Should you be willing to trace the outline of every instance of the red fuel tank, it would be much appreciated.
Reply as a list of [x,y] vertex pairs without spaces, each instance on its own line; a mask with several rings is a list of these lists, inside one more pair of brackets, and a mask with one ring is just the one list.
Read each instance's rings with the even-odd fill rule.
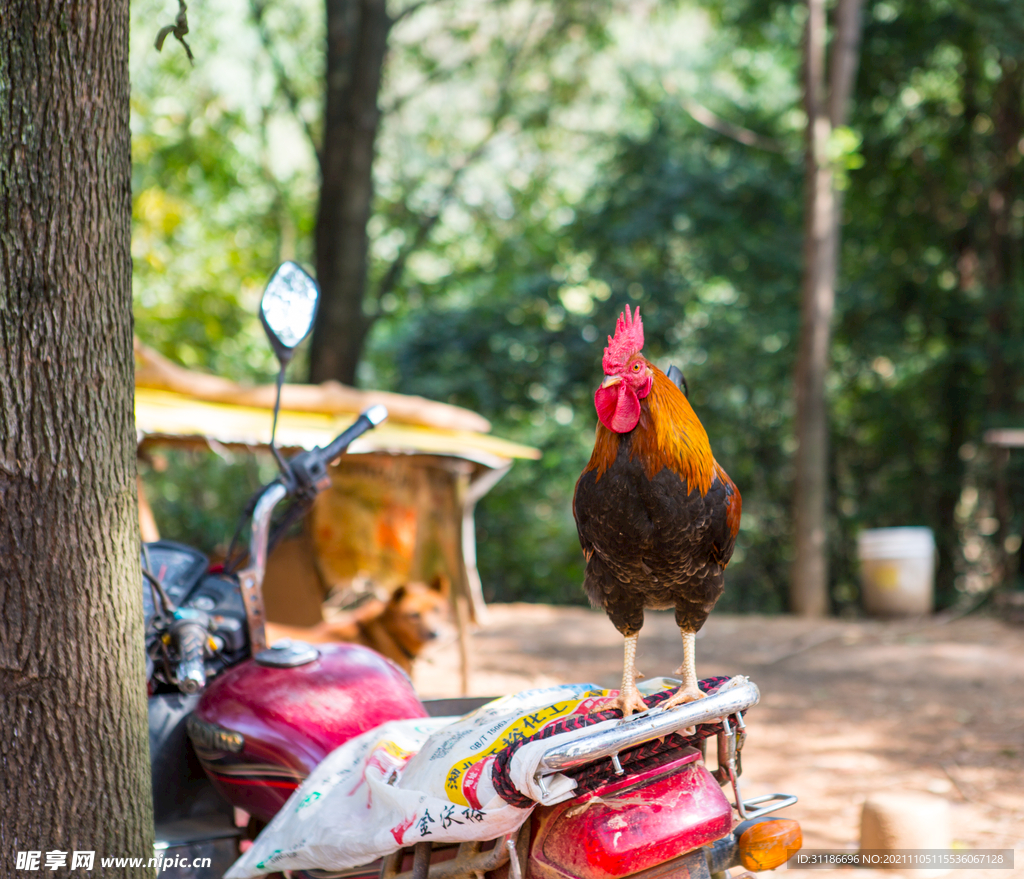
[[428,715],[405,674],[387,659],[365,647],[348,644],[325,644],[312,648],[318,655],[312,661],[290,667],[264,665],[252,658],[228,670],[209,684],[188,723],[188,732],[203,767],[215,787],[231,803],[268,822],[307,775],[330,752],[348,740],[389,720],[424,717]]

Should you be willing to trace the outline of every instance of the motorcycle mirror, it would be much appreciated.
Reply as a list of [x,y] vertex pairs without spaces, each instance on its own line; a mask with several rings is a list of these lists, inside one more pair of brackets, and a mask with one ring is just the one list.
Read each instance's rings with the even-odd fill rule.
[[267,284],[260,304],[260,316],[261,322],[280,363],[270,443],[270,448],[283,475],[288,476],[288,467],[276,446],[276,429],[286,368],[292,357],[295,349],[309,333],[314,324],[320,292],[315,280],[295,262],[287,261],[279,266]]
[[286,261],[279,266],[265,288],[260,307],[260,320],[283,368],[289,363],[297,346],[306,338],[313,326],[319,300],[320,291],[315,280],[294,262]]

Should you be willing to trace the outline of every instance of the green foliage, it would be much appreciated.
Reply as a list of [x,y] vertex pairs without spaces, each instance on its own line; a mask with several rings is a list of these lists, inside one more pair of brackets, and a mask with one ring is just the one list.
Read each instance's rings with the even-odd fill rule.
[[[596,187],[567,234],[577,247],[558,256],[557,249],[533,252],[542,261],[487,275],[488,289],[470,308],[420,315],[386,352],[400,370],[402,388],[471,405],[495,420],[497,430],[541,445],[546,455],[540,465],[523,465],[482,504],[480,556],[484,579],[501,597],[583,598],[578,588],[583,569],[570,510],[574,482],[589,456],[596,422],[591,395],[600,380],[600,352],[624,300],[640,302],[644,313],[647,353],[666,368],[673,361],[686,372],[694,406],[708,429],[718,458],[741,487],[744,497],[744,532],[730,572],[730,588],[723,607],[774,610],[783,607],[787,561],[787,434],[788,386],[796,324],[794,288],[799,250],[798,221],[791,205],[800,180],[785,159],[765,153],[752,160],[739,145],[714,137],[662,103],[649,105],[658,124],[642,139],[624,138],[602,184]],[[517,501],[532,510],[533,518],[504,518]],[[487,549],[482,533],[498,537],[499,556]],[[735,229],[751,225],[759,234],[736,240]]]
[[[245,452],[235,453],[222,450],[217,454],[206,450],[181,450],[172,448],[150,453],[140,465],[147,496],[151,503],[162,537],[187,543],[212,556],[223,557],[248,501],[259,488],[277,475],[276,466],[269,455],[256,456]],[[240,537],[246,546],[249,534],[244,531]]]
[[[645,9],[536,1],[478,7],[458,2],[428,5],[396,25],[381,106],[386,112],[375,169],[376,209],[370,227],[375,285],[401,257],[405,269],[383,294],[361,375],[365,384],[461,403],[492,418],[497,433],[543,448],[542,462],[519,462],[478,509],[480,567],[489,598],[581,601],[582,562],[569,505],[574,484],[591,451],[602,343],[625,301],[642,306],[649,354],[661,365],[679,364],[718,458],[742,490],[745,514],[722,608],[784,610],[791,550],[792,372],[797,344],[803,172],[799,71],[803,6],[766,0],[685,3]],[[863,527],[930,524],[940,541],[940,602],[991,583],[998,546],[1022,524],[993,525],[992,464],[980,441],[986,427],[1020,423],[1024,385],[1024,146],[1024,7],[994,0],[869,1],[851,124],[835,132],[829,148],[844,184],[843,248],[829,394],[831,409],[833,599],[839,609],[857,603],[855,537]],[[279,257],[310,259],[316,168],[318,3],[266,6],[264,22],[277,60],[272,62],[243,4],[206,0],[193,22],[196,69],[170,46],[158,57],[148,47],[160,2],[133,3],[136,310],[140,335],[180,361],[237,377],[268,375],[273,365],[254,318],[257,293]],[[214,531],[213,521],[188,521],[187,506],[204,498],[181,488],[174,527]],[[1024,510],[1024,461],[1011,457],[1011,501]],[[298,99],[297,110],[282,92],[274,64],[285,71]]]
[[[797,288],[800,271],[801,144],[795,57],[800,20],[778,4],[718,5],[717,38],[686,68],[631,67],[630,115],[643,121],[622,135],[582,200],[566,199],[578,219],[554,233],[526,219],[507,236],[491,262],[444,279],[453,308],[420,316],[381,349],[400,368],[399,384],[475,406],[520,438],[542,437],[550,456],[549,421],[558,404],[571,410],[552,469],[537,467],[496,490],[491,503],[567,511],[572,485],[589,445],[601,343],[624,300],[642,304],[651,354],[682,366],[717,454],[745,495],[743,529],[722,607],[774,609],[784,608],[791,540],[788,504],[792,439],[790,383],[798,333]],[[862,527],[928,524],[940,542],[939,602],[991,581],[992,565],[979,568],[977,535],[992,534],[991,471],[978,447],[983,428],[1019,419],[1022,335],[1020,247],[1022,220],[1020,74],[1024,57],[1005,36],[1017,32],[1019,13],[1003,6],[879,4],[871,8],[852,127],[835,132],[832,152],[847,191],[842,275],[831,377],[833,488],[831,522],[834,599],[838,608],[857,603],[855,538]],[[521,548],[543,546],[542,567],[557,572],[546,592],[522,576],[524,558],[480,550],[486,579],[500,595],[565,594],[579,578],[579,560],[550,551],[553,528],[567,547],[574,537],[571,519],[515,523]],[[751,149],[700,126],[673,99],[690,77],[714,84],[700,99],[713,112],[775,141],[778,154]],[[529,218],[537,203],[522,192],[515,216]],[[495,534],[486,505],[480,520]],[[732,15],[740,5],[754,14]]]
[[[309,259],[315,188],[309,174],[311,162],[300,135],[273,122],[274,95],[251,28],[239,28],[240,5],[226,0],[210,0],[190,10],[191,42],[198,64],[191,68],[180,46],[171,40],[158,55],[151,42],[170,5],[159,0],[138,0],[132,4],[133,284],[137,330],[143,341],[188,367],[201,367],[229,377],[265,379],[277,369],[255,314],[259,295],[274,266],[283,258]],[[277,152],[299,155],[282,161]]]
[[[941,553],[940,600],[949,601],[967,584],[971,566],[960,550],[960,534],[979,507],[957,509],[984,428],[1019,420],[1024,280],[1020,259],[1024,193],[1021,88],[1024,59],[1024,13],[1013,3],[877,3],[870,10],[852,125],[863,134],[864,169],[854,173],[847,200],[843,270],[849,286],[843,296],[835,348],[835,453],[839,520],[846,535],[860,527],[926,523],[936,530]],[[840,580],[853,581],[848,563],[840,568]]]
[[[500,223],[482,216],[476,228],[489,257],[444,277],[443,306],[417,312],[390,336],[377,335],[370,362],[390,365],[396,388],[469,405],[493,419],[496,431],[542,447],[545,456],[538,465],[522,463],[480,504],[478,548],[483,581],[495,597],[582,601],[582,562],[571,514],[573,486],[590,453],[596,421],[593,405],[603,343],[625,301],[642,305],[649,355],[666,367],[673,361],[685,370],[696,410],[709,430],[717,456],[740,486],[744,496],[744,524],[723,606],[735,610],[778,610],[783,608],[789,553],[788,496],[789,379],[796,328],[796,286],[799,275],[799,167],[783,155],[749,149],[696,124],[673,97],[687,81],[717,77],[718,93],[703,97],[724,114],[736,89],[727,44],[706,40],[683,61],[671,52],[656,66],[646,52],[621,71],[631,120],[595,157],[588,190],[575,198],[571,189],[553,211],[549,206],[558,178],[513,192],[512,220]],[[763,95],[746,97],[753,109],[745,123],[799,150],[799,133],[792,126],[793,82],[753,52],[742,65],[761,66]]]

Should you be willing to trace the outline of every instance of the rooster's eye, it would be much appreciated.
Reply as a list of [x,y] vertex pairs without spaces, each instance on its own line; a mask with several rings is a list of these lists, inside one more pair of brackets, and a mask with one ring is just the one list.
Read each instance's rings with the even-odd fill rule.
[[632,366],[632,371],[635,373],[639,373],[642,368],[641,362],[637,361]]

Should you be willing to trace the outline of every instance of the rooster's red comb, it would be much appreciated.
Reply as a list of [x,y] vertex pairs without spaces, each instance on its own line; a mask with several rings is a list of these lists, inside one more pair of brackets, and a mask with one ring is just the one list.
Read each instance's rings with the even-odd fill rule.
[[604,372],[609,375],[617,368],[622,368],[626,366],[634,355],[642,350],[644,342],[643,330],[639,307],[631,315],[628,303],[623,314],[622,312],[617,321],[615,335],[608,337],[608,346],[604,349],[603,364]]

